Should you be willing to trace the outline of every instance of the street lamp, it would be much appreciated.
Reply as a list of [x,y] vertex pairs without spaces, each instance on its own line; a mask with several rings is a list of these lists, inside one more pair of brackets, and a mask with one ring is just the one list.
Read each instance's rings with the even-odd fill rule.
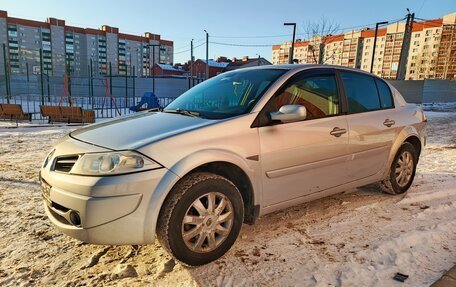
[[294,50],[295,35],[296,29],[296,23],[284,23],[284,26],[293,26],[293,36],[292,40],[291,49],[289,60],[289,64],[293,64]]
[[376,23],[375,34],[374,38],[373,49],[371,61],[370,73],[374,72],[373,71],[374,62],[375,58],[375,53],[377,40],[378,28],[381,24],[382,25],[388,24],[388,21],[384,21],[386,22],[378,22]]
[[256,54],[258,57],[257,66],[260,66],[260,61],[261,57],[257,52]]
[[154,96],[155,94],[155,62],[155,47],[160,46],[160,44],[149,44],[146,46],[151,47],[152,47],[152,75],[153,91]]
[[205,29],[204,31],[206,34],[206,81],[209,77],[209,49],[208,51],[209,47],[209,35],[207,31]]

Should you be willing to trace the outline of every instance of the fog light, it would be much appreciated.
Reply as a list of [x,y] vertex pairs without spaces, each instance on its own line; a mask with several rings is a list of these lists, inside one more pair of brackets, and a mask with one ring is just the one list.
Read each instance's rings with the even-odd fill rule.
[[74,211],[71,211],[69,216],[70,218],[71,223],[76,226],[80,226],[81,225],[81,221],[80,217],[78,213]]

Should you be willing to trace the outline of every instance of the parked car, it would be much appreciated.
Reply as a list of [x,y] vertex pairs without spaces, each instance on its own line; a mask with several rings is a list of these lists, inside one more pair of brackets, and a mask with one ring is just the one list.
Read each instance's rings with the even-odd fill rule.
[[149,111],[88,126],[72,132],[59,142],[44,161],[40,174],[46,213],[54,225],[64,233],[88,243],[112,245],[153,243],[155,237],[174,258],[187,265],[195,266],[208,263],[222,256],[234,244],[243,223],[252,224],[262,215],[357,187],[378,182],[383,191],[393,194],[405,193],[411,186],[422,147],[426,141],[425,131],[426,117],[419,107],[407,104],[395,88],[377,76],[354,69],[323,65],[284,65],[255,67],[224,73],[198,85],[183,94],[161,111]]

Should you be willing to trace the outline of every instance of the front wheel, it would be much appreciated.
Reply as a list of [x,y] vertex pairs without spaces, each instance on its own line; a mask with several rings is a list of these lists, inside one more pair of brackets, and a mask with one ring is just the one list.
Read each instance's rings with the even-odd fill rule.
[[412,144],[405,142],[401,146],[396,155],[391,166],[389,174],[387,178],[379,183],[382,190],[387,193],[394,194],[401,194],[407,191],[410,187],[413,181],[415,175],[418,158],[416,151]]
[[206,264],[217,259],[227,252],[234,243],[241,229],[243,218],[243,202],[240,192],[232,182],[221,176],[210,173],[196,173],[188,176],[179,182],[173,189],[165,201],[159,215],[157,227],[157,237],[164,248],[176,259],[189,266],[197,266]]

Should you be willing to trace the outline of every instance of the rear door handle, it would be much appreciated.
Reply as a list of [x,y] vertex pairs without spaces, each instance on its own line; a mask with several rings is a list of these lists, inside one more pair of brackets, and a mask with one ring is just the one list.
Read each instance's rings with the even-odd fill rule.
[[395,124],[395,121],[390,119],[386,119],[383,123],[385,126],[390,127]]
[[332,135],[336,137],[340,137],[343,134],[347,132],[347,130],[345,129],[340,129],[339,127],[335,127],[330,133]]

